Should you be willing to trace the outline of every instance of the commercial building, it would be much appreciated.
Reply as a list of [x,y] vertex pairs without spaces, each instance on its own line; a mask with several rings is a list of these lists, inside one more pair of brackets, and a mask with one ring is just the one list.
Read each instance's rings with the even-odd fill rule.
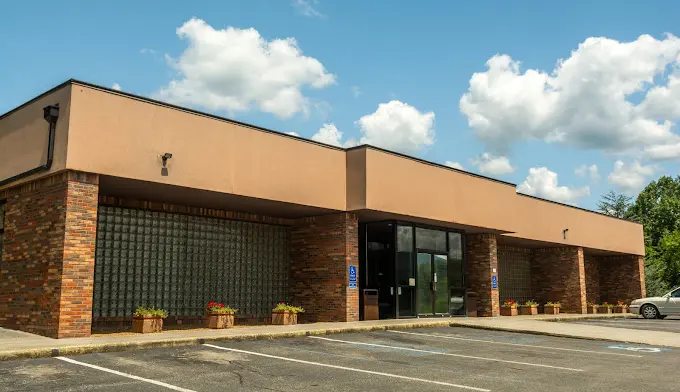
[[643,230],[639,224],[516,193],[515,185],[369,146],[339,148],[81,82],[70,80],[0,117],[0,247],[0,326],[56,337],[89,336],[93,324],[126,321],[140,304],[168,309],[171,321],[184,322],[201,318],[207,301],[222,301],[238,308],[243,319],[265,319],[276,302],[286,301],[305,307],[304,321],[355,321],[363,318],[363,289],[377,289],[380,318],[435,317],[462,315],[497,316],[502,299],[561,301],[565,312],[584,312],[587,301],[628,301],[644,295]]

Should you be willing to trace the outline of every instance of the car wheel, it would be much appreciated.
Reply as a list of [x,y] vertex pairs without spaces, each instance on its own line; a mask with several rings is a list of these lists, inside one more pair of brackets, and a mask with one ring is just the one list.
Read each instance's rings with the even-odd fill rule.
[[654,319],[658,317],[659,317],[659,313],[656,307],[652,305],[644,305],[641,309],[641,313],[645,319]]

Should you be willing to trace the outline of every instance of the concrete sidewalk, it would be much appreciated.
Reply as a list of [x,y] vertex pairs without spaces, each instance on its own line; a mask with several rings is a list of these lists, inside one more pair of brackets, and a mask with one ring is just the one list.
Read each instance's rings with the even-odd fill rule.
[[569,320],[589,318],[606,318],[621,317],[625,315],[551,315],[483,318],[447,318],[364,321],[359,322],[302,324],[293,326],[263,326],[243,327],[221,330],[202,329],[170,331],[154,334],[122,334],[100,335],[87,338],[55,339],[0,328],[0,360],[82,354],[84,353],[122,351],[147,348],[179,346],[201,344],[208,341],[244,340],[268,339],[353,332],[377,331],[391,329],[406,329],[428,327],[457,326],[541,334],[588,339],[598,339],[632,343],[639,343],[659,346],[680,347],[680,334],[666,332],[631,330],[550,321]]
[[452,320],[451,325],[485,329],[497,330],[584,339],[613,341],[627,343],[680,348],[680,333],[648,330],[618,328],[565,322],[571,320],[620,317],[623,315],[560,315],[560,317],[540,315],[531,317],[524,316],[519,317],[469,318]]

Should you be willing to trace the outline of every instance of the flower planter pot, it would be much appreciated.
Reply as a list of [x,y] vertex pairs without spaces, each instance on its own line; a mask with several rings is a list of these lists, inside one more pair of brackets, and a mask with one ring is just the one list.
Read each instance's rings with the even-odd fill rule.
[[206,316],[206,327],[213,329],[221,329],[232,328],[234,325],[234,314],[225,314],[213,313]]
[[560,307],[550,306],[544,306],[544,310],[543,313],[545,314],[549,314],[556,315],[560,313]]
[[520,315],[537,315],[538,313],[538,307],[535,305],[529,306],[524,305],[520,306]]
[[133,317],[132,328],[134,333],[153,333],[162,331],[163,323],[163,319],[160,317],[148,317]]
[[612,313],[612,309],[611,308],[603,307],[599,307],[597,311],[598,314],[610,314]]
[[282,311],[280,312],[272,312],[272,325],[297,325],[297,314],[289,311]]
[[517,316],[518,314],[518,310],[515,306],[514,308],[510,307],[501,307],[500,310],[500,314],[503,316]]
[[617,306],[613,308],[614,312],[615,313],[628,313],[628,307],[621,306]]
[[587,309],[587,313],[590,314],[597,314],[598,312],[598,306],[588,306]]

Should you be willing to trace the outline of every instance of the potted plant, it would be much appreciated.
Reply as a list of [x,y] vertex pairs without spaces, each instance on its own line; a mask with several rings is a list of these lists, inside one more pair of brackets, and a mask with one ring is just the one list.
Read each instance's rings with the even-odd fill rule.
[[161,332],[163,325],[163,319],[167,317],[167,313],[165,310],[152,307],[149,308],[140,306],[136,310],[133,316],[133,332],[138,333],[148,333]]
[[614,308],[614,313],[628,313],[628,305],[624,303],[625,302],[619,300]]
[[590,314],[594,314],[598,313],[598,311],[599,305],[595,304],[592,302],[588,302],[587,305],[587,313]]
[[561,306],[560,302],[556,302],[548,301],[544,306],[544,314],[551,314],[556,315],[560,313],[560,306]]
[[505,300],[501,307],[500,312],[502,316],[517,316],[518,312],[518,308],[517,310],[518,305],[516,301],[509,299],[511,300]]
[[598,313],[603,314],[611,314],[613,309],[614,305],[607,303],[609,302],[605,302],[600,306],[598,308]]
[[294,306],[281,302],[272,310],[272,325],[293,325],[297,324],[297,317],[298,313],[305,313],[303,308]]
[[523,315],[537,315],[538,313],[538,303],[532,300],[528,300],[524,304],[520,306],[520,314]]
[[215,302],[210,302],[206,307],[207,312],[206,319],[206,327],[214,329],[219,329],[232,328],[234,325],[234,315],[237,311],[237,309],[232,308],[221,303]]

